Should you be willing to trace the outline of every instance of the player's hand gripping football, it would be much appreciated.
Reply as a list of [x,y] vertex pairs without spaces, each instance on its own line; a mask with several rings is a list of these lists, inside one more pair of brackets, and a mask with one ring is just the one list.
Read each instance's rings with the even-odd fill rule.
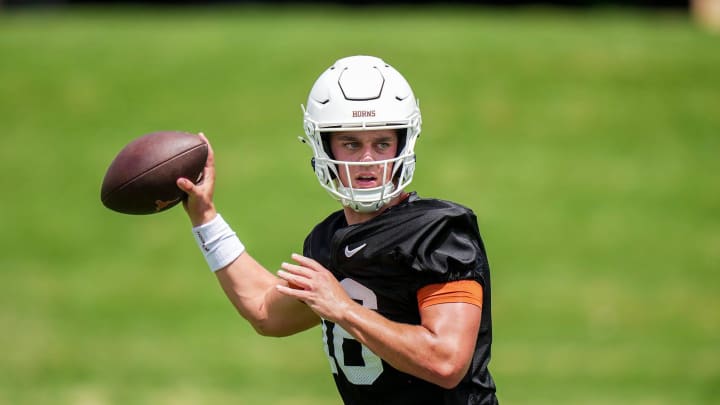
[[275,287],[283,294],[294,297],[308,305],[318,316],[336,323],[348,312],[349,306],[358,304],[347,295],[343,287],[332,274],[332,273],[315,260],[298,254],[293,254],[292,259],[298,264],[283,263],[277,275],[289,283],[288,287],[280,284]]
[[193,226],[197,226],[211,221],[217,214],[213,201],[215,178],[214,152],[208,140],[202,132],[197,135],[202,138],[208,145],[208,155],[202,179],[198,184],[195,184],[187,178],[179,178],[176,183],[179,188],[189,195],[183,202],[183,206],[188,215]]

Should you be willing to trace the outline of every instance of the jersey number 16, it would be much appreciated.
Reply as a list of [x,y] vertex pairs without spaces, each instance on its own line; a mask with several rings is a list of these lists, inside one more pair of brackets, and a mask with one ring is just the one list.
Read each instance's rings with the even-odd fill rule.
[[[350,383],[357,385],[370,385],[383,373],[383,367],[381,359],[367,348],[356,340],[345,330],[340,326],[329,321],[323,320],[322,325],[324,348],[325,352],[328,357],[333,374],[338,374],[338,366]],[[342,280],[341,284],[351,298],[359,302],[366,308],[377,310],[377,297],[373,291],[352,279],[347,278]]]

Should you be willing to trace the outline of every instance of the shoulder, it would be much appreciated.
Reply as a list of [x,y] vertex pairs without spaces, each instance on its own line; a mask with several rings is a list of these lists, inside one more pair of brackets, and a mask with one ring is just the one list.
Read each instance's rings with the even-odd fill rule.
[[419,273],[443,274],[446,280],[473,278],[473,274],[486,265],[484,247],[477,223],[477,218],[472,210],[460,204],[446,200],[425,198],[421,198],[414,194],[405,201],[389,210],[383,221],[386,229],[392,227],[395,239],[400,241],[400,250],[412,268]]
[[307,236],[304,242],[303,251],[303,255],[314,259],[327,266],[330,256],[330,241],[337,230],[347,226],[343,211],[339,210],[331,214],[315,226]]
[[318,233],[321,234],[327,232],[333,232],[340,228],[347,226],[347,223],[342,209],[334,212],[329,215],[315,226],[310,233],[310,235]]
[[419,227],[426,229],[429,227],[452,227],[467,228],[477,230],[477,219],[475,214],[472,209],[457,203],[446,200],[430,198],[422,198],[413,192],[407,200],[388,211],[390,221],[402,223],[407,226],[414,227]]
[[447,200],[435,198],[427,198],[419,196],[419,195],[413,191],[405,201],[397,206],[398,209],[403,209],[428,212],[455,213],[457,214],[472,213],[471,209],[461,204]]

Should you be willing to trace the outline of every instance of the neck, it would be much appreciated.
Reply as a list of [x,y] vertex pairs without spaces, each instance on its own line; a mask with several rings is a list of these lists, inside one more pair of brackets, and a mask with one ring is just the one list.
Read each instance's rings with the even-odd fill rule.
[[374,218],[382,213],[389,208],[398,204],[405,199],[408,195],[407,193],[403,192],[378,210],[373,212],[365,213],[356,212],[352,209],[348,207],[344,207],[344,214],[348,225],[352,225],[360,223],[365,222]]

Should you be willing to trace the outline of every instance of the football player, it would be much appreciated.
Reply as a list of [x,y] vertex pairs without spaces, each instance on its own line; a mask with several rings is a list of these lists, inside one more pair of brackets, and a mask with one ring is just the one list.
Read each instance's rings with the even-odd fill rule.
[[255,261],[216,210],[212,200],[215,180],[214,157],[211,147],[202,183],[195,185],[187,179],[178,179],[178,186],[190,195],[184,205],[193,226],[193,233],[209,265],[235,308],[261,335],[286,336],[320,325],[326,354],[340,395],[346,404],[497,404],[495,384],[488,369],[492,341],[490,275],[487,257],[474,213],[466,207],[446,201],[421,197],[405,190],[412,180],[415,166],[414,146],[420,134],[421,116],[415,95],[403,75],[382,60],[371,56],[352,56],[338,60],[318,78],[310,92],[304,111],[305,143],[312,147],[314,172],[321,186],[342,204],[342,209],[333,213],[315,227],[305,239],[303,255],[294,254],[275,276]]

